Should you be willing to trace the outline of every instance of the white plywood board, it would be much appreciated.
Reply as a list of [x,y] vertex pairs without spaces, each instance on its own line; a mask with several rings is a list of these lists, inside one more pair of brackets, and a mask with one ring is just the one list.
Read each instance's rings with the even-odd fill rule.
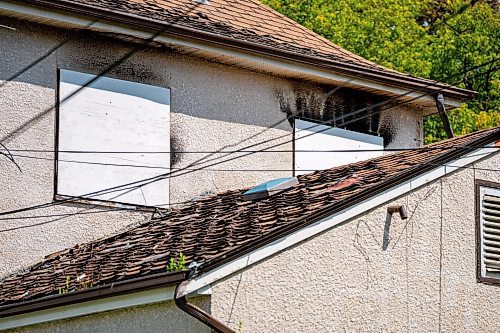
[[[88,84],[96,76],[67,70],[60,70],[58,142],[57,195],[86,196],[91,193],[161,175],[170,172],[170,89],[105,77],[100,77]],[[169,182],[167,178],[133,190],[127,189],[107,194],[91,195],[91,199],[108,200],[129,204],[153,206],[163,205],[169,203]],[[146,152],[166,152],[160,154]]]
[[[297,175],[309,173],[315,170],[320,170],[365,160],[383,155],[383,138],[376,136],[360,133],[339,128],[322,125],[300,119],[295,119],[295,170]],[[345,152],[326,152],[329,150],[345,150]]]

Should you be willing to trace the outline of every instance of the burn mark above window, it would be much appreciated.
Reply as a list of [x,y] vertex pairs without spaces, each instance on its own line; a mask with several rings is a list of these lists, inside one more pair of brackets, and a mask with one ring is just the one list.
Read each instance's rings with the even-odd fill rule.
[[295,115],[304,119],[323,122],[329,121],[328,125],[362,133],[379,136],[383,137],[385,146],[392,142],[392,132],[387,124],[382,124],[379,109],[370,108],[371,105],[375,105],[385,100],[385,97],[379,96],[372,94],[347,88],[343,88],[330,95],[327,94],[332,90],[332,86],[324,87],[314,87],[310,89],[298,88],[294,88],[292,92],[279,91],[276,93],[281,111],[287,115],[290,124],[293,125],[293,116]]

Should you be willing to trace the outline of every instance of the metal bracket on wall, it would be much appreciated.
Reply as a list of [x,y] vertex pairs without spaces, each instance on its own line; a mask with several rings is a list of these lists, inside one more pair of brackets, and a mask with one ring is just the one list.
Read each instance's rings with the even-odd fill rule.
[[436,106],[438,110],[439,115],[443,124],[445,131],[448,137],[449,138],[453,138],[454,134],[449,121],[444,104],[444,96],[440,93],[435,96]]

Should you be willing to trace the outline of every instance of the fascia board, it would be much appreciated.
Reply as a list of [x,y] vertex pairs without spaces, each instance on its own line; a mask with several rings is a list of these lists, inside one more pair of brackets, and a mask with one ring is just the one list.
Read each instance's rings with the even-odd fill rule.
[[[383,84],[379,82],[371,81],[340,74],[318,68],[305,64],[278,59],[266,56],[248,53],[208,43],[181,38],[165,34],[160,34],[152,39],[161,43],[173,44],[200,50],[220,56],[240,59],[250,63],[264,65],[269,69],[282,73],[286,71],[315,77],[330,81],[336,85],[347,83],[351,86],[372,90],[376,90],[398,96],[404,96],[409,99],[415,99],[414,103],[422,102],[425,106],[434,103],[434,97],[425,93]],[[132,28],[105,21],[97,21],[82,16],[70,15],[60,12],[47,10],[10,2],[0,1],[0,12],[20,14],[24,16],[59,23],[66,26],[71,25],[77,28],[86,28],[98,31],[125,35],[143,39],[150,39],[154,34],[149,31]],[[461,105],[461,101],[446,97],[446,106],[457,107]]]
[[[3,318],[0,318],[0,331],[32,325],[44,323],[57,320],[66,319],[120,309],[125,308],[162,302],[174,299],[176,285],[172,286],[163,287],[137,292],[110,297],[58,307],[51,308]],[[209,284],[198,290],[194,296],[206,296],[212,294],[212,290]]]
[[141,305],[161,302],[173,299],[175,291],[175,286],[164,287],[127,294],[109,297],[91,301],[79,303],[27,313],[9,317],[0,318],[0,331],[10,329],[64,319],[82,316]]

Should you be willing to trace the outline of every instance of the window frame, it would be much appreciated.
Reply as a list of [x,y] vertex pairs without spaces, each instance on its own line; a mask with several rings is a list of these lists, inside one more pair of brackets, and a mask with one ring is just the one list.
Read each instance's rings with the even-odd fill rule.
[[500,183],[484,180],[475,180],[475,216],[476,226],[475,230],[476,238],[476,276],[477,282],[481,283],[494,284],[500,284],[500,278],[484,276],[482,272],[482,238],[481,227],[482,223],[481,218],[481,207],[482,203],[481,198],[481,188],[487,187],[495,189],[500,191]]
[[[59,139],[61,103],[60,102],[61,76],[61,70],[73,71],[84,74],[93,75],[100,75],[90,71],[81,71],[81,69],[74,69],[57,67],[56,72],[55,110],[54,127],[54,139],[53,190],[53,202],[66,202],[81,205],[86,205],[99,207],[118,208],[148,212],[157,211],[160,207],[154,206],[122,202],[115,200],[98,199],[59,194],[58,192],[59,188],[58,184],[59,176],[58,172],[59,168],[60,137]],[[171,107],[172,91],[171,87],[161,87],[169,90],[170,107],[169,114],[171,113]],[[115,78],[120,80],[141,83],[143,82],[133,81],[129,79]],[[170,194],[168,200],[170,204]],[[109,76],[109,78],[114,78],[116,77]],[[170,151],[172,143],[170,142]],[[142,83],[145,84],[152,85],[148,83]]]

